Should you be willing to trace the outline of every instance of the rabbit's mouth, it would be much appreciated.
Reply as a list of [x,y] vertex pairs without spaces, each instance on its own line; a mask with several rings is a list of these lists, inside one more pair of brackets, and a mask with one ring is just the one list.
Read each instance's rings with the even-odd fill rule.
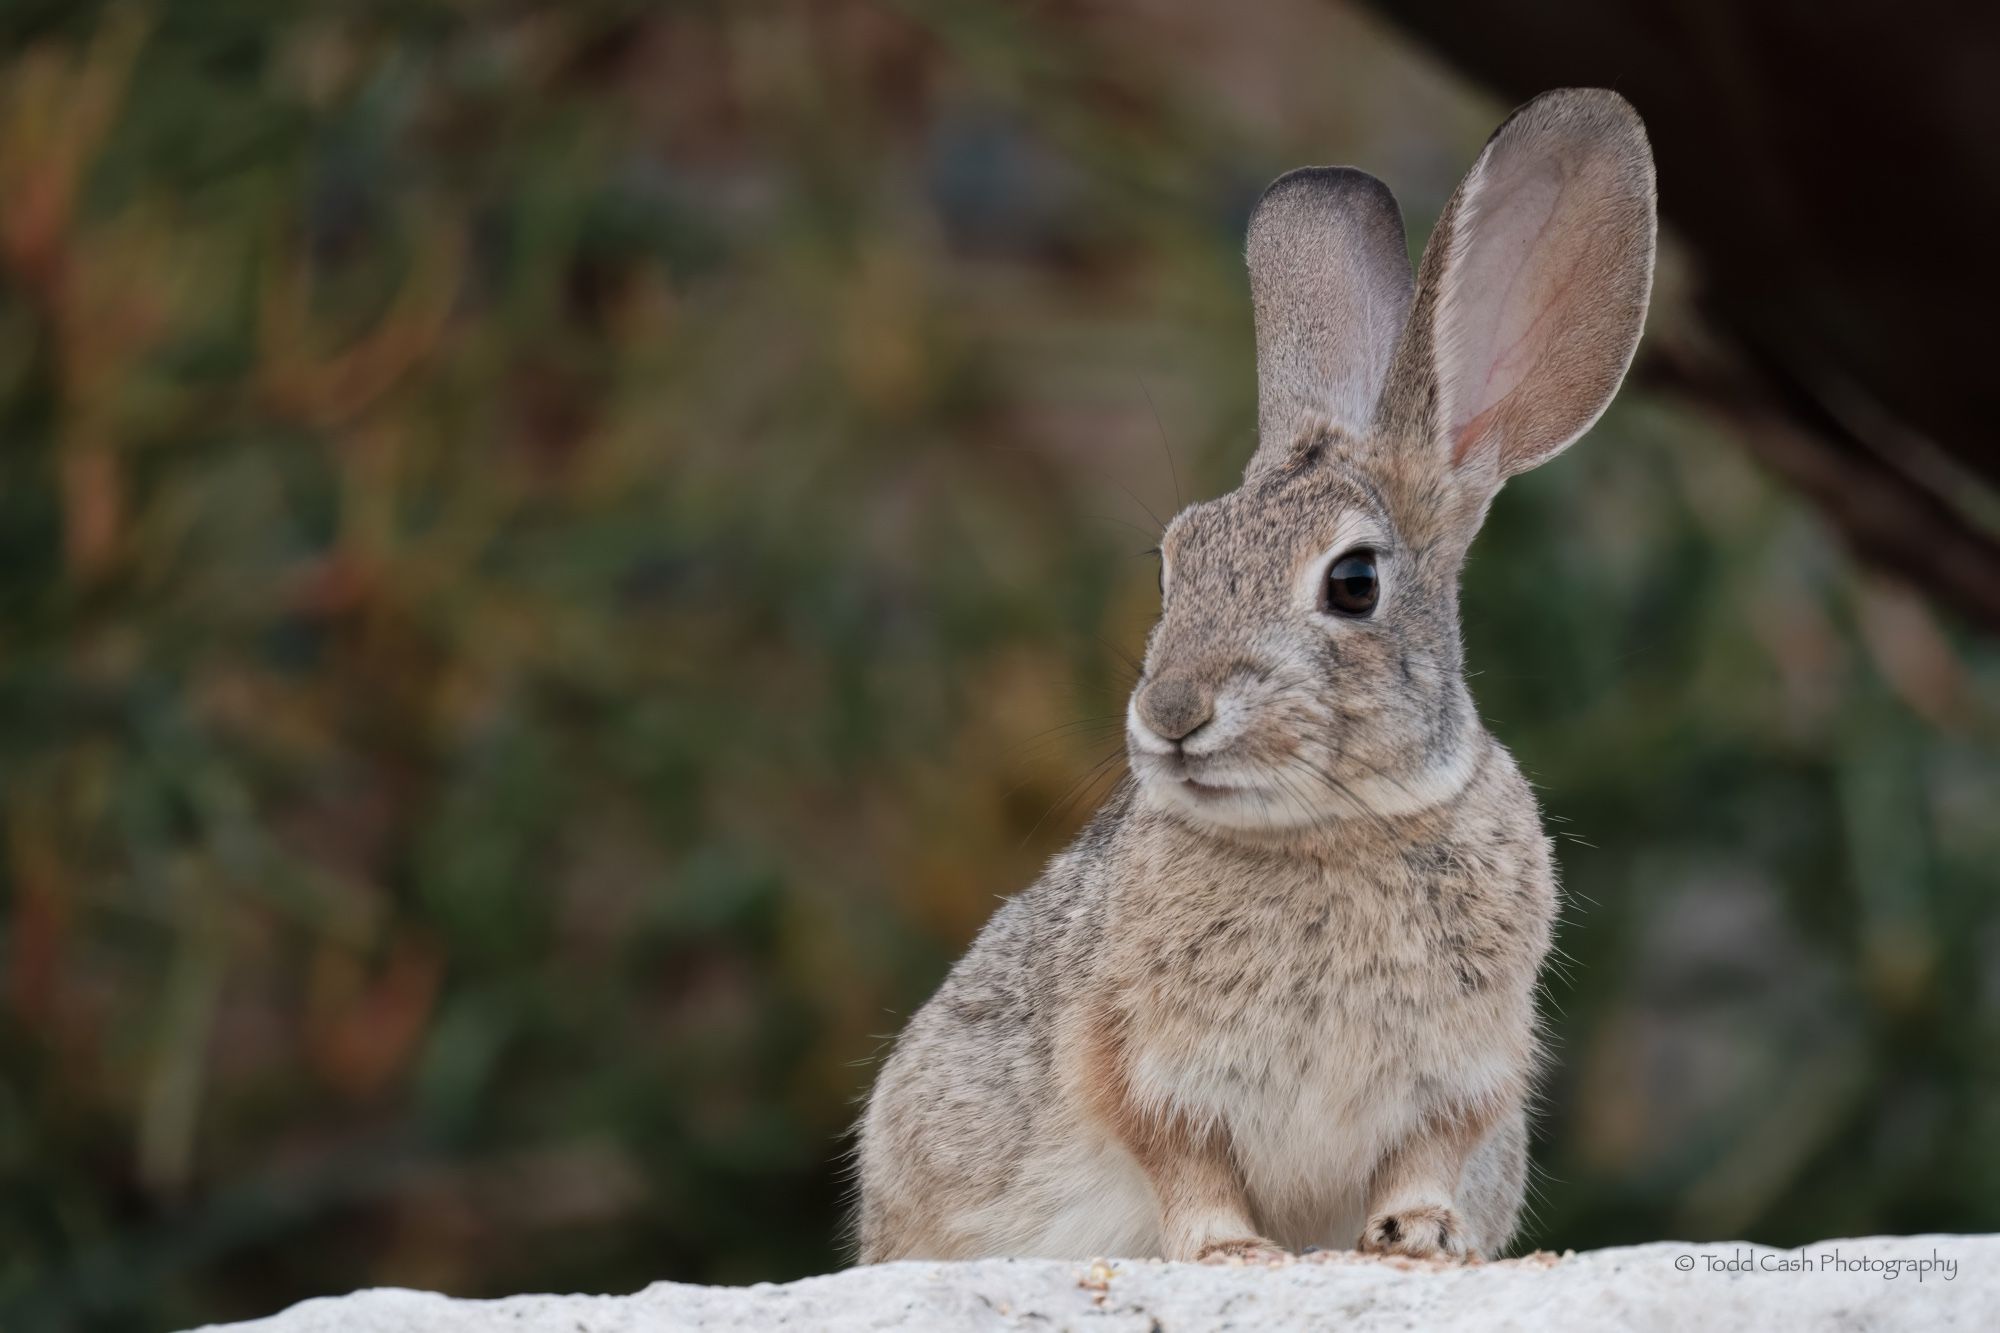
[[1181,750],[1171,754],[1153,757],[1156,779],[1179,790],[1187,796],[1200,800],[1215,800],[1243,794],[1250,789],[1241,781],[1222,781],[1213,771],[1216,765],[1215,757],[1190,755]]
[[1220,820],[1227,826],[1264,823],[1265,792],[1260,783],[1244,780],[1244,775],[1230,773],[1227,780],[1192,770],[1182,763],[1157,774],[1154,780],[1171,802],[1190,812],[1199,812],[1205,820]]
[[1146,756],[1140,763],[1141,780],[1184,808],[1201,807],[1211,810],[1237,802],[1251,795],[1257,788],[1241,780],[1242,775],[1235,773],[1219,775],[1207,770],[1214,765],[1184,754],[1166,756]]
[[1143,786],[1150,789],[1157,804],[1194,822],[1198,827],[1214,831],[1272,832],[1305,822],[1251,774],[1232,770],[1226,780],[1193,771],[1183,764],[1161,764],[1142,778]]

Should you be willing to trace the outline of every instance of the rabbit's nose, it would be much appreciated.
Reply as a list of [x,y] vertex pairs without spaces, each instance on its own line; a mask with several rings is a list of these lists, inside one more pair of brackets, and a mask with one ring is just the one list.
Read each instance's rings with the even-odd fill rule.
[[1213,714],[1213,701],[1209,694],[1184,677],[1170,677],[1151,681],[1139,695],[1137,708],[1141,721],[1161,739],[1179,743],[1208,723]]

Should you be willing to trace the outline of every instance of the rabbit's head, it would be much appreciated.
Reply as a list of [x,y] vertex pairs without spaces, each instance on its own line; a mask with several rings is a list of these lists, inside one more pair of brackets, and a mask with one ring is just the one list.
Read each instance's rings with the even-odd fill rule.
[[1265,192],[1250,221],[1247,251],[1256,326],[1260,398],[1258,446],[1240,489],[1179,513],[1162,540],[1163,605],[1128,712],[1128,746],[1145,801],[1201,824],[1241,830],[1279,830],[1347,816],[1409,812],[1451,798],[1477,766],[1485,742],[1463,681],[1456,588],[1466,551],[1502,481],[1557,454],[1597,420],[1632,360],[1649,297],[1656,235],[1653,166],[1642,123],[1624,100],[1604,90],[1559,90],[1525,105],[1495,133],[1443,212],[1413,285],[1398,205],[1380,181],[1352,168],[1305,169],[1283,176]]

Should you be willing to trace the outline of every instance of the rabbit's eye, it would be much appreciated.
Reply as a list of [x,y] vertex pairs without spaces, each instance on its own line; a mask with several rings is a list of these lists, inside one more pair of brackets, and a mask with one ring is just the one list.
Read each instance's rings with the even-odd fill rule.
[[1324,596],[1325,610],[1349,616],[1365,616],[1373,610],[1378,599],[1379,585],[1374,550],[1362,548],[1347,553],[1333,562],[1328,571]]

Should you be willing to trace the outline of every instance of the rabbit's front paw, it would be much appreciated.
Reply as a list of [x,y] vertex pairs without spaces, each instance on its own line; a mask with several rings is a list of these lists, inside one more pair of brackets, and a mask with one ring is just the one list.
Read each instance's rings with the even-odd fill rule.
[[1196,1255],[1196,1262],[1210,1264],[1269,1264],[1287,1261],[1292,1257],[1289,1252],[1272,1242],[1255,1236],[1236,1239],[1213,1241],[1203,1245]]
[[1416,1205],[1378,1214],[1370,1218],[1356,1247],[1364,1253],[1402,1256],[1414,1258],[1463,1260],[1469,1256],[1464,1227],[1452,1208],[1438,1205]]

